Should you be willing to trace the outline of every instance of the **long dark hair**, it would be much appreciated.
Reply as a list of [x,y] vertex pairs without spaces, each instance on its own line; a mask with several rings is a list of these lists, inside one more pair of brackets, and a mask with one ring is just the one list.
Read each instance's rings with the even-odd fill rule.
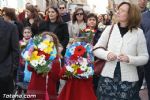
[[28,5],[26,9],[30,11],[31,13],[31,17],[30,15],[28,19],[33,18],[34,20],[34,22],[32,26],[36,28],[38,27],[41,20],[39,17],[38,13],[34,6],[33,5],[29,5],[29,7]]
[[[57,17],[56,22],[59,23],[63,22],[59,12],[57,8],[53,7],[49,7],[48,9],[50,9],[50,8],[54,10],[57,14]],[[49,17],[48,16],[48,21],[50,21]]]
[[85,23],[86,21],[86,15],[84,10],[82,9],[84,8],[77,8],[73,14],[72,18],[72,22],[75,23],[77,19],[76,16],[77,12],[81,10],[83,13],[83,19]]

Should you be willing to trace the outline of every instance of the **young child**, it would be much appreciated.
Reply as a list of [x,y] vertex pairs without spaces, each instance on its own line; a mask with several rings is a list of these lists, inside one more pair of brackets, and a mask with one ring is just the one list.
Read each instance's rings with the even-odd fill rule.
[[[32,32],[30,27],[25,27],[23,30],[23,39],[19,41],[21,52],[23,51],[28,43],[28,42],[32,37]],[[26,66],[24,59],[20,57],[20,64],[18,72],[18,80],[19,82],[23,82],[25,78],[27,81],[28,80],[29,82],[29,78],[27,79],[26,78],[26,76],[30,77],[31,75],[30,74],[32,73],[30,73],[27,75],[24,74],[24,70],[26,70],[25,66]]]
[[55,34],[47,32],[43,32],[45,33],[42,33],[42,37],[43,36],[48,40],[51,42],[53,42],[55,47],[56,47],[57,52],[56,56],[53,61],[52,59],[51,67],[50,71],[46,74],[45,73],[43,74],[38,74],[33,67],[31,67],[30,63],[28,66],[28,70],[32,72],[32,74],[30,82],[28,86],[27,94],[36,95],[36,98],[29,98],[32,100],[32,99],[35,100],[35,99],[42,100],[57,100],[57,92],[56,87],[57,83],[59,80],[59,73],[61,64],[60,61],[61,53],[59,49],[60,47],[61,49],[61,46],[57,37]]

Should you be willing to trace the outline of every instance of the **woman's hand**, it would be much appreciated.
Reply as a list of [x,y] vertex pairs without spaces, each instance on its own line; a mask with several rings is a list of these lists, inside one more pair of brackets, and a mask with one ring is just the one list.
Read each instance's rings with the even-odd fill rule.
[[110,52],[111,53],[108,53],[107,57],[109,61],[113,61],[117,59],[117,57],[114,53]]
[[124,62],[129,63],[129,57],[123,54],[121,54],[118,56],[118,59],[120,62]]

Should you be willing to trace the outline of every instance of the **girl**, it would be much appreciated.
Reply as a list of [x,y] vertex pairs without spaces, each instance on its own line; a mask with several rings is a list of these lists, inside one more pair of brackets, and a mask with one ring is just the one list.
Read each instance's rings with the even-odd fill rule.
[[[72,78],[67,79],[66,83],[60,94],[58,98],[58,100],[96,100],[96,98],[93,87],[93,82],[92,84],[93,79],[94,78],[90,77],[86,79],[79,79],[74,77],[70,77]],[[91,29],[92,30],[98,29],[97,28],[98,20],[97,21],[97,16],[93,14],[89,14],[87,17],[87,27]],[[68,51],[72,50],[71,51],[75,50],[71,48],[72,46],[71,44],[70,48],[69,46],[67,51]],[[63,75],[63,72],[65,68],[64,66],[63,69],[62,69],[60,74]],[[75,61],[78,63],[79,63],[76,59]],[[95,31],[99,32],[97,30]],[[93,36],[95,34],[94,32]],[[83,37],[84,38],[82,35],[81,38]],[[90,41],[91,43],[93,42],[91,41]],[[67,56],[67,53],[66,54]]]
[[87,17],[87,27],[91,29],[91,30],[95,30],[95,32],[93,36],[93,40],[89,42],[93,43],[94,46],[100,37],[102,32],[102,31],[98,29],[98,19],[96,15],[92,13],[90,13]]
[[[25,78],[26,81],[29,81],[31,74],[32,73],[25,74],[27,73],[24,74],[24,68],[26,71],[25,72],[27,72],[27,71],[25,67],[26,65],[24,60],[22,59],[24,58],[20,58],[20,64],[18,74],[18,80],[19,82],[23,82]],[[23,30],[23,39],[19,41],[20,46],[21,50],[21,53],[22,51],[26,46],[28,42],[32,37],[32,32],[30,27],[25,27]],[[27,78],[28,76],[28,80]]]
[[[60,53],[59,49],[61,46],[57,37],[55,34],[47,32],[43,32],[45,33],[42,33],[42,35],[46,35],[46,38],[47,36],[49,40],[50,38],[50,41],[54,42],[55,48],[56,46],[57,53],[56,58],[52,61],[51,70],[46,74],[45,75],[41,74],[37,74],[37,73],[29,64],[28,66],[28,70],[32,72],[31,80],[28,87],[27,94],[36,94],[36,99],[45,100],[56,100],[57,98],[56,83],[58,82],[59,78],[60,65],[60,61],[61,51]],[[35,98],[31,98],[31,99],[35,99]],[[47,94],[48,92],[48,96]]]

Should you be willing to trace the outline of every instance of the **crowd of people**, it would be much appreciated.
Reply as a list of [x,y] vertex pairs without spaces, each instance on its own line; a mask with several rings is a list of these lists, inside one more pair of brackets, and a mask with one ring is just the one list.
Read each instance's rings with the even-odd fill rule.
[[[0,50],[1,54],[0,59],[0,99],[4,99],[4,94],[14,94],[17,83],[21,82],[27,84],[27,90],[25,94],[36,95],[36,99],[41,100],[140,100],[139,94],[144,78],[146,81],[148,92],[149,100],[150,98],[150,62],[149,58],[150,52],[149,41],[150,33],[150,9],[146,8],[147,0],[138,0],[138,5],[127,2],[123,2],[117,6],[117,13],[116,11],[112,17],[110,14],[101,14],[87,13],[82,7],[76,8],[72,15],[67,11],[65,2],[58,3],[58,7],[49,6],[45,11],[44,15],[40,13],[39,9],[33,5],[29,3],[27,3],[24,11],[18,14],[17,14],[14,8],[5,7],[0,10],[0,43],[1,45]],[[66,58],[67,52],[73,43],[79,42],[81,37],[85,39],[83,41],[89,44],[93,47],[93,51],[91,53],[93,54],[94,60],[99,59],[104,59],[106,62],[102,71],[99,75],[92,74],[94,75],[86,79],[80,79],[76,77],[66,78],[63,77],[66,66]],[[23,58],[24,52],[32,43],[31,40],[40,35],[48,40],[53,43],[56,48],[57,53],[55,57],[50,65],[52,69],[46,74],[38,74],[31,65]],[[81,34],[81,32],[86,29],[94,30],[94,34],[90,35],[87,37],[83,37]],[[91,40],[86,41],[89,36]],[[27,99],[35,100],[35,98],[29,98]],[[74,55],[71,59],[75,59]]]

